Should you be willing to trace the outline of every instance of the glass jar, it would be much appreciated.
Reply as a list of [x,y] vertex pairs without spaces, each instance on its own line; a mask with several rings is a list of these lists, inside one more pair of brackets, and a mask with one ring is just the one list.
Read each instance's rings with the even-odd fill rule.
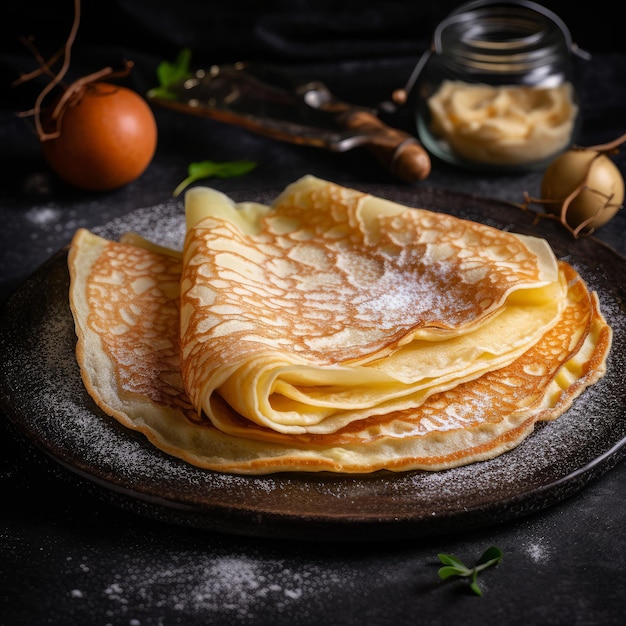
[[431,47],[414,70],[417,102],[417,130],[424,147],[434,156],[451,163],[475,169],[499,171],[516,171],[544,167],[558,154],[572,145],[580,127],[580,109],[575,85],[573,55],[589,58],[573,44],[567,27],[554,13],[533,2],[480,0],[461,5],[436,27]]

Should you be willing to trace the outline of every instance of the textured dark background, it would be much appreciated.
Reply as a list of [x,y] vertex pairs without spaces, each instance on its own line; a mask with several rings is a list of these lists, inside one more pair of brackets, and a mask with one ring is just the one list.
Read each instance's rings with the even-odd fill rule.
[[[0,417],[0,618],[1,626],[170,626],[174,625],[371,626],[447,626],[454,623],[475,626],[622,626],[626,605],[626,507],[623,500],[626,466],[623,462],[562,503],[512,521],[431,539],[350,545],[260,540],[171,525],[145,515],[115,506],[117,496],[73,474],[19,436],[3,413]],[[207,182],[221,190],[254,200],[260,190],[277,190],[306,172],[350,186],[376,185],[393,191],[400,184],[364,150],[336,153],[274,141],[229,125],[158,109],[159,148],[145,175],[122,189],[104,194],[80,192],[60,183],[48,169],[32,129],[14,113],[31,107],[43,81],[9,87],[16,77],[37,65],[19,37],[31,35],[46,57],[63,44],[72,24],[72,0],[7,0],[0,10],[0,303],[4,303],[39,266],[67,244],[78,227],[93,228],[136,210],[171,201],[172,190],[185,176],[190,161],[251,159],[259,166],[245,177]],[[439,22],[458,2],[406,0],[330,2],[309,0],[209,2],[149,0],[85,0],[80,30],[73,50],[70,79],[131,58],[136,64],[128,82],[140,92],[155,84],[156,65],[188,46],[197,65],[248,60],[270,63],[296,78],[319,78],[352,102],[378,101],[404,82]],[[546,2],[566,22],[577,45],[593,53],[581,86],[582,146],[610,140],[626,131],[626,48],[618,2],[599,0],[586,3]],[[541,171],[498,176],[469,172],[436,161],[424,187],[520,202],[523,191],[537,192]],[[487,546],[498,545],[506,556],[500,568],[483,573],[485,596],[473,597],[462,582],[439,582],[437,552],[450,552],[472,565]],[[598,233],[600,238],[625,254],[626,212],[622,211]],[[415,133],[411,111],[391,121]],[[612,158],[626,176],[625,151]],[[0,346],[0,365],[11,359]]]
[[[238,0],[234,2],[203,2],[195,0],[88,0],[83,3],[81,32],[76,46],[119,45],[168,55],[186,45],[211,62],[230,61],[251,56],[268,60],[294,61],[315,58],[351,58],[371,55],[410,54],[426,44],[435,25],[454,8],[464,3],[454,0],[340,0]],[[623,27],[615,12],[617,4],[608,0],[599,0],[582,4],[564,0],[546,0],[540,4],[560,15],[580,47],[603,51],[623,50],[625,45]],[[15,47],[15,34],[34,35],[42,42],[58,45],[60,36],[70,28],[73,12],[73,0],[37,1],[6,3],[1,26],[2,47]]]
[[[106,53],[106,63],[114,63],[116,50],[121,56],[152,55],[163,58],[173,58],[182,47],[190,48],[199,64],[220,63],[251,59],[288,64],[324,60],[343,60],[400,56],[416,57],[428,46],[433,30],[439,21],[462,2],[455,0],[426,1],[412,0],[282,0],[219,2],[202,2],[191,0],[88,0],[83,3],[80,29],[73,49],[74,69],[78,70],[87,55],[95,62],[100,53]],[[61,46],[70,30],[74,10],[72,0],[36,1],[27,2],[7,2],[0,23],[1,78],[7,78],[32,62],[19,36],[33,36],[40,49],[47,54]],[[564,0],[548,0],[542,5],[558,14],[569,28],[573,39],[581,48],[599,52],[624,51],[626,44],[622,22],[615,13],[616,4],[608,0],[599,0],[582,4]]]

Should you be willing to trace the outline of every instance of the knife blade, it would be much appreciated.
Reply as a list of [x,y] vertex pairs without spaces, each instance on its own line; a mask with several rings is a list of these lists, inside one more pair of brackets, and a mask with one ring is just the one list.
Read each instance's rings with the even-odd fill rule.
[[193,77],[170,87],[171,99],[148,94],[148,99],[159,106],[186,113],[206,117],[245,128],[249,130],[278,140],[340,152],[360,147],[367,148],[389,172],[406,182],[413,182],[425,179],[429,175],[431,164],[428,154],[415,137],[401,130],[388,126],[376,114],[374,110],[337,99],[321,81],[311,81],[292,90],[283,88],[260,79],[247,70],[244,63],[224,66],[212,66],[207,70],[198,70]]

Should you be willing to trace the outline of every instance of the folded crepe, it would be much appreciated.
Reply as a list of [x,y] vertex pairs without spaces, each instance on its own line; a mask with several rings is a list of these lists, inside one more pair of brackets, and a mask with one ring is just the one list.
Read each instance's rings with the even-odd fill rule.
[[228,472],[257,474],[282,471],[370,472],[380,470],[442,469],[493,457],[517,445],[541,421],[562,415],[577,395],[604,375],[612,331],[601,314],[597,298],[571,266],[556,259],[546,240],[513,234],[449,215],[407,207],[309,176],[289,185],[271,205],[236,203],[215,189],[193,187],[185,197],[187,232],[181,251],[165,249],[131,233],[114,243],[81,229],[76,233],[69,253],[70,301],[78,338],[77,357],[86,387],[99,406],[126,426],[144,433],[158,448],[200,467]]

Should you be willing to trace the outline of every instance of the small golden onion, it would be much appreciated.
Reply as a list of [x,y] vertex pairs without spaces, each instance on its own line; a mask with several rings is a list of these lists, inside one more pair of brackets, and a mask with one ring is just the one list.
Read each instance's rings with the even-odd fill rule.
[[619,209],[623,207],[625,192],[624,179],[619,169],[607,155],[618,153],[618,149],[626,140],[626,133],[611,142],[590,147],[575,147],[564,152],[553,160],[544,173],[541,184],[541,198],[532,198],[526,191],[524,195],[525,201],[521,208],[527,211],[531,204],[538,204],[545,208],[545,213],[535,211],[536,219],[545,218],[558,219],[561,223],[575,238],[590,234],[613,218]]
[[586,229],[597,229],[612,219],[624,201],[624,180],[618,168],[604,153],[595,150],[582,148],[568,150],[555,159],[546,170],[541,185],[541,198],[549,212],[560,215],[573,230],[582,225]]

